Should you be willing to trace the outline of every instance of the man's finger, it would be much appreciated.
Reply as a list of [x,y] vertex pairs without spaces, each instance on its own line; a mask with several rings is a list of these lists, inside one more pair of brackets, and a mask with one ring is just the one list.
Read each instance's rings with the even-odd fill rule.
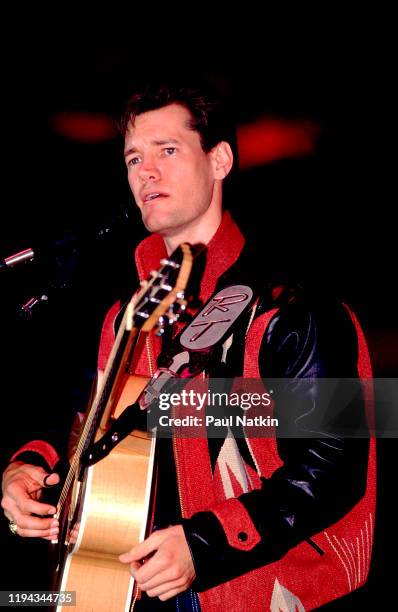
[[58,530],[50,529],[43,530],[31,529],[26,529],[18,527],[17,534],[23,537],[39,537],[52,540],[57,539]]
[[[158,573],[148,580],[144,582],[137,580],[138,583],[141,590],[145,591],[150,596],[157,596],[168,591],[172,588],[181,587],[186,583],[186,578],[183,576],[179,576],[177,579],[173,573],[175,574],[171,568],[167,568],[167,569],[159,573]],[[152,591],[157,591],[152,595]]]
[[26,470],[30,477],[37,481],[38,484],[43,488],[50,486],[54,486],[56,484],[60,481],[60,477],[57,473],[53,472],[49,473],[42,468],[37,467],[33,466],[26,466]]
[[49,473],[41,467],[28,464],[22,466],[21,471],[27,475],[34,481],[37,482],[39,489],[47,486],[53,486],[60,481],[60,477],[57,473],[53,472]]
[[17,504],[20,511],[26,514],[36,514],[40,516],[53,515],[56,513],[56,508],[47,504],[33,500],[29,496],[21,500],[19,504]]
[[130,565],[129,569],[131,574],[135,580],[136,574],[136,573],[140,568],[142,564],[138,562],[132,562]]
[[161,534],[161,531],[157,531],[152,534],[146,540],[132,548],[129,552],[124,553],[119,556],[119,560],[124,563],[129,563],[143,559],[158,548],[160,544],[164,539]]
[[46,475],[43,480],[43,486],[46,488],[52,487],[59,483],[60,479],[59,475],[55,473],[51,473]]
[[[140,586],[149,582],[153,580],[157,581],[156,584],[160,584],[158,577],[164,573],[168,568],[166,564],[164,559],[157,552],[155,555],[145,562],[139,565],[138,569],[134,571],[134,577],[137,581]],[[169,575],[166,579],[169,580],[173,577]]]
[[174,597],[180,593],[184,590],[187,590],[184,588],[174,588],[176,589],[171,589],[171,590],[163,594],[158,596],[160,601],[165,601],[173,597]]
[[46,519],[41,518],[23,514],[17,511],[16,511],[14,515],[13,521],[17,524],[20,529],[34,530],[38,530],[42,531],[51,529],[52,528],[58,528],[59,526],[58,521],[52,518]]
[[35,501],[28,497],[22,501],[18,496],[19,504],[12,498],[8,496],[2,499],[2,505],[4,512],[11,521],[15,516],[23,514],[27,515],[34,514],[41,516],[53,515],[57,510],[52,506]]

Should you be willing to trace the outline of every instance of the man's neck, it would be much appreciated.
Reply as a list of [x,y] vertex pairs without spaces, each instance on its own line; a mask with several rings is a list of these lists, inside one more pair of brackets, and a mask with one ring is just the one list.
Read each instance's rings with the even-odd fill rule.
[[222,217],[222,211],[221,208],[207,217],[202,224],[191,227],[181,228],[181,231],[171,235],[163,236],[168,256],[181,244],[185,242],[192,244],[208,244],[215,234],[221,223]]

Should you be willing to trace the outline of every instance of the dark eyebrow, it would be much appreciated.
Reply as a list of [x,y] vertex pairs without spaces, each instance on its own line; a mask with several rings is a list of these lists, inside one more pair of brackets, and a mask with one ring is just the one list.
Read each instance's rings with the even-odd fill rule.
[[[170,144],[180,144],[180,141],[176,139],[172,138],[166,138],[164,139],[151,141],[152,146],[153,145],[160,146]],[[138,150],[133,146],[125,151],[124,153],[124,157],[126,157],[131,154],[138,152]]]

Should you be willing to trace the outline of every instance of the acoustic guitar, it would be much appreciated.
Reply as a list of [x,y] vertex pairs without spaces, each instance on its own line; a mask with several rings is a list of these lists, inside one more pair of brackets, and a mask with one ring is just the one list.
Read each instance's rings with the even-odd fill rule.
[[[147,379],[136,380],[128,373],[139,333],[148,333],[177,319],[180,311],[185,307],[184,292],[192,265],[192,255],[189,245],[183,244],[169,257],[161,262],[161,268],[153,273],[127,306],[105,369],[102,381],[87,414],[82,432],[58,501],[56,514],[60,523],[59,539],[54,544],[56,561],[54,591],[76,591],[76,611],[119,612],[133,609],[137,593],[136,587],[127,567],[118,560],[118,556],[147,537],[151,510],[152,482],[156,437],[141,429],[135,428],[119,442],[117,433],[112,433],[112,425],[125,407],[134,404],[147,383]],[[63,605],[61,596],[56,610],[71,609]],[[106,451],[110,439],[113,447],[111,451]],[[137,413],[142,412],[135,406]]]

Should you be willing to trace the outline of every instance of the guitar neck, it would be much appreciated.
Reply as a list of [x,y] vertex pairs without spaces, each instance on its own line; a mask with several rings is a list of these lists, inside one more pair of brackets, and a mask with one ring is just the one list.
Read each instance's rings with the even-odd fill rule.
[[106,366],[101,384],[95,396],[86,418],[84,427],[71,463],[59,500],[59,508],[65,502],[71,485],[80,468],[81,458],[95,438],[96,433],[104,432],[121,394],[128,373],[128,369],[136,343],[139,330],[132,323],[133,305],[130,301],[122,320]]
[[109,420],[114,410],[123,388],[123,385],[128,374],[128,368],[130,364],[135,345],[138,337],[138,329],[132,325],[132,312],[133,308],[131,303],[129,303],[125,312],[121,323],[104,372],[102,381],[88,415],[86,421],[78,447],[84,452],[93,440],[94,434],[99,425],[100,431],[105,432],[107,428]]

